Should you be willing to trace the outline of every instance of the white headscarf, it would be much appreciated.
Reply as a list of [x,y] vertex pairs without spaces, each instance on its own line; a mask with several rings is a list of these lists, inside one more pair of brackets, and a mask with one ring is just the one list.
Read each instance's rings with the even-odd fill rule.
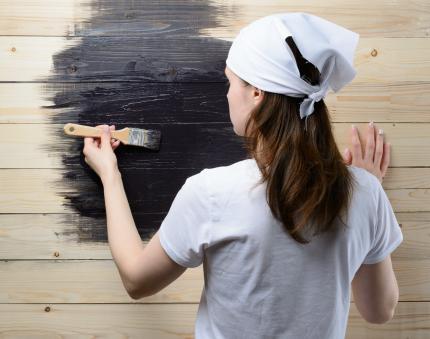
[[[252,85],[264,91],[282,94],[294,97],[300,97],[309,96],[300,104],[300,118],[308,117],[314,110],[314,103],[325,97],[330,87],[335,93],[354,79],[356,72],[353,65],[354,54],[359,38],[359,34],[314,15],[301,12],[291,12],[271,15],[261,18],[242,28],[230,47],[226,63],[229,68],[238,76]],[[292,37],[303,57],[317,67],[321,74],[321,84],[313,86],[301,78],[293,53],[285,40],[288,35]]]

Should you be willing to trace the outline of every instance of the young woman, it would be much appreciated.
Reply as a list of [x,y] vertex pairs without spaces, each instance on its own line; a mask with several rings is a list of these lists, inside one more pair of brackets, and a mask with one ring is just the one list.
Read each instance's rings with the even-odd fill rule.
[[383,323],[392,318],[398,299],[398,287],[389,255],[403,240],[402,233],[381,183],[389,165],[390,153],[389,145],[384,143],[382,131],[369,123],[364,155],[357,129],[351,128],[351,148],[341,157],[332,133],[329,113],[323,99],[329,87],[337,91],[355,77],[352,60],[358,37],[355,33],[307,13],[283,13],[259,19],[243,29],[233,43],[227,59],[225,73],[229,83],[228,97],[230,116],[235,133],[246,141],[250,157],[231,165],[205,169],[187,179],[175,198],[170,209],[159,230],[144,249],[134,223],[123,187],[114,152],[119,142],[111,142],[108,125],[97,126],[106,130],[100,141],[86,137],[84,149],[85,160],[100,176],[104,185],[109,245],[125,287],[131,297],[137,299],[155,294],[179,277],[188,268],[203,264],[204,284],[195,327],[195,338],[344,338],[348,319],[351,285],[355,304],[364,319],[372,323]]

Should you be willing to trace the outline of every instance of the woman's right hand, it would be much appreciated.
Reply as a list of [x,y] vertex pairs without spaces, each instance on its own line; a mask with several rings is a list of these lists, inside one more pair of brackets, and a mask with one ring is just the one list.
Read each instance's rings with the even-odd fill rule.
[[[375,124],[369,124],[367,128],[367,138],[364,155],[362,153],[362,148],[357,128],[351,128],[351,134],[350,132],[352,151],[348,148],[345,149],[343,156],[345,163],[360,167],[365,169],[376,176],[381,183],[386,174],[390,159],[390,143],[384,143],[383,131],[377,129]],[[382,131],[382,133],[378,132]]]

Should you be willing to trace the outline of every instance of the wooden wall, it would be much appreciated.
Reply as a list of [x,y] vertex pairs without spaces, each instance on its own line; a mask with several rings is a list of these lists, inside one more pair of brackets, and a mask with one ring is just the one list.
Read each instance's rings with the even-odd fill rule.
[[352,301],[346,338],[430,338],[430,110],[430,10],[425,0],[388,2],[376,1],[243,1],[177,1],[1,0],[0,8],[0,337],[74,337],[192,338],[195,318],[203,282],[202,267],[187,270],[177,281],[156,295],[136,301],[126,295],[108,247],[102,185],[82,159],[82,140],[63,136],[62,125],[68,121],[86,124],[115,124],[117,129],[128,126],[161,129],[163,138],[160,152],[121,146],[116,153],[133,214],[144,244],[159,227],[176,193],[187,177],[205,168],[225,165],[243,159],[245,152],[230,123],[225,92],[223,71],[230,42],[241,27],[261,16],[284,11],[304,11],[324,17],[361,34],[355,59],[358,74],[352,83],[337,94],[330,93],[326,100],[332,114],[333,126],[340,151],[348,144],[347,132],[353,122],[363,131],[368,121],[373,120],[386,132],[386,140],[392,143],[392,160],[384,185],[406,239],[392,256],[400,290],[400,300],[394,319],[385,325],[371,325],[361,319]]

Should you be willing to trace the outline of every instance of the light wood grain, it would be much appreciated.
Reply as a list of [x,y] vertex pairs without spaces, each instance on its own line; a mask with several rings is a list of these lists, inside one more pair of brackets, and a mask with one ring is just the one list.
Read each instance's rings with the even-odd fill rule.
[[73,35],[76,28],[89,22],[92,16],[97,13],[91,8],[91,0],[63,0],[59,2],[55,0],[46,0],[42,1],[36,0],[27,0],[18,2],[11,0],[5,0],[0,3],[0,35],[44,35],[63,36]]
[[9,305],[1,304],[0,309],[0,336],[8,338],[41,338],[52,339],[61,337],[66,339],[85,338],[124,338],[189,339],[194,338],[194,323],[198,307],[198,304],[156,304],[152,305],[146,304],[40,304]]
[[[36,302],[59,303],[116,303],[135,302],[127,294],[113,260],[38,260],[0,261],[0,270],[1,274],[0,285],[0,303],[31,303]],[[203,284],[203,274],[202,267],[189,269],[170,285],[155,295],[138,300],[144,302],[168,303],[189,302],[199,302]]]
[[[157,1],[134,1],[132,6],[127,2],[119,2],[112,0],[104,0],[101,5],[98,1],[80,0],[64,0],[60,2],[53,0],[29,0],[21,1],[5,0],[0,3],[0,35],[76,36],[139,35],[165,31],[194,32],[210,36],[226,36],[233,33],[237,33],[240,28],[259,17],[278,12],[304,11],[320,16],[352,30],[356,30],[363,36],[412,37],[427,37],[429,33],[427,24],[430,20],[427,0],[413,1],[401,0],[394,3],[352,0],[347,3],[340,0],[332,0],[322,3],[317,0],[303,2],[299,0],[292,1],[276,0],[265,1],[251,0],[213,0],[203,3],[196,7],[193,2],[172,2],[177,6],[175,16],[171,17],[171,6],[160,6],[154,11],[154,5]],[[205,16],[207,12],[214,13],[209,18]],[[111,11],[115,4],[118,11]],[[97,18],[97,26],[91,22]]]
[[[7,337],[19,337],[68,338],[84,338],[91,337],[116,338],[120,336],[130,338],[187,339],[194,338],[194,324],[199,304],[52,304],[0,304],[0,335]],[[430,302],[399,302],[394,318],[388,323],[381,325],[367,323],[362,319],[353,303],[350,307],[346,339],[358,339],[369,338],[376,339],[399,338],[428,339],[428,323],[430,315]]]

